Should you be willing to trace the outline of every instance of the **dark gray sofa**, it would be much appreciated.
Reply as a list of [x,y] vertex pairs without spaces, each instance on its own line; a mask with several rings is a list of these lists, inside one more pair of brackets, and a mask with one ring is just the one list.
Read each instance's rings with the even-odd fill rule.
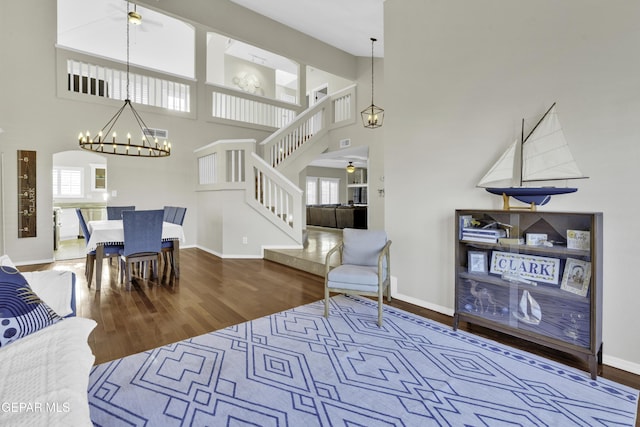
[[339,229],[348,228],[367,229],[367,206],[337,205],[307,205],[307,225],[319,226]]

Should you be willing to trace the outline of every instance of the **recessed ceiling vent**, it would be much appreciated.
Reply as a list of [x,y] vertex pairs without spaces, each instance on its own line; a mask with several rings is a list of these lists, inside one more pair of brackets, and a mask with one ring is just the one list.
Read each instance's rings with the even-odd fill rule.
[[160,129],[149,128],[145,128],[144,131],[145,135],[150,137],[162,139],[167,139],[168,137],[168,130]]
[[351,145],[351,140],[349,139],[343,139],[339,141],[339,147],[342,148],[350,147]]

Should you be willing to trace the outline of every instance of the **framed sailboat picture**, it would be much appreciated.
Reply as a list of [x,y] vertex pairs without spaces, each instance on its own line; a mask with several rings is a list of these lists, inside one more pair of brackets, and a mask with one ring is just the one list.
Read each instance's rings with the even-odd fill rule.
[[567,258],[561,284],[561,289],[581,296],[586,296],[588,292],[591,273],[591,263],[587,261],[571,258]]

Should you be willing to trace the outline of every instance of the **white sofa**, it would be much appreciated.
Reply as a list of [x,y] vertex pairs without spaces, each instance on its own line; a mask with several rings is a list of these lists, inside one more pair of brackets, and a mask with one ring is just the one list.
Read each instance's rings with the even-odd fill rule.
[[[95,360],[87,340],[97,323],[90,319],[75,317],[75,305],[74,296],[75,276],[72,272],[52,270],[22,274],[36,294],[63,319],[0,348],[0,425],[17,426],[91,426],[87,392],[89,374]],[[0,258],[0,266],[12,265],[7,257]]]

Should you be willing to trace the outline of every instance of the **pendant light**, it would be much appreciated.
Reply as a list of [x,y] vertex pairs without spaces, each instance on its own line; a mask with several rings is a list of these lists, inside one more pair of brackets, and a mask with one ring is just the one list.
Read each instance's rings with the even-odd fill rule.
[[349,162],[346,168],[347,173],[353,173],[355,171],[355,167],[352,162]]
[[[92,137],[88,130],[85,134],[80,133],[79,138],[79,144],[80,148],[102,154],[108,154],[139,157],[166,157],[170,155],[171,151],[171,143],[165,140],[161,144],[156,137],[152,141],[150,136],[151,132],[150,129],[144,122],[139,114],[134,108],[129,98],[130,80],[129,70],[130,66],[129,56],[129,26],[136,21],[140,24],[142,17],[136,10],[129,12],[129,3],[127,0],[126,40],[127,44],[126,57],[126,98],[123,105],[98,133],[95,137]],[[114,126],[124,111],[128,107],[140,129],[140,139],[132,138],[131,134],[127,133],[126,141],[117,141],[116,131],[112,133]]]
[[384,110],[374,104],[374,58],[373,49],[374,43],[378,40],[375,38],[370,38],[372,46],[371,52],[371,105],[365,109],[361,113],[364,127],[369,128],[377,128],[382,126],[384,117]]

